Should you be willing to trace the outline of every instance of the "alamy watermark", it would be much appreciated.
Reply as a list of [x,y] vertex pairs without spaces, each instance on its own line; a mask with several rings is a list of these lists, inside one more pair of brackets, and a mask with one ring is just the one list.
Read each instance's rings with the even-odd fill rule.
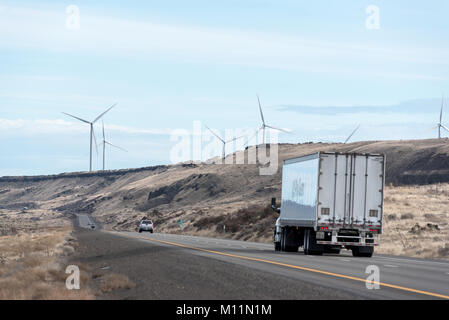
[[369,274],[365,282],[366,288],[370,290],[377,289],[375,290],[380,289],[380,270],[378,266],[376,265],[368,265],[365,270],[365,273]]
[[70,5],[66,7],[66,12],[68,16],[67,16],[65,25],[68,30],[79,30],[80,28],[80,11],[78,6],[74,5]]
[[78,266],[74,265],[70,265],[66,267],[65,273],[70,275],[66,278],[66,288],[69,290],[79,290],[80,288],[80,271]]
[[[177,163],[188,161],[204,161],[208,160],[213,163],[226,165],[239,164],[259,164],[259,175],[272,175],[276,173],[278,169],[278,132],[275,130],[269,130],[266,137],[261,130],[241,129],[225,129],[223,134],[217,130],[209,129],[204,129],[200,121],[194,121],[192,131],[181,129],[176,129],[171,132],[170,141],[174,143],[170,151],[170,162]],[[226,152],[232,149],[238,151],[230,155]]]
[[368,15],[365,21],[365,25],[368,30],[379,30],[380,28],[380,8],[376,5],[370,5],[366,7],[366,14]]

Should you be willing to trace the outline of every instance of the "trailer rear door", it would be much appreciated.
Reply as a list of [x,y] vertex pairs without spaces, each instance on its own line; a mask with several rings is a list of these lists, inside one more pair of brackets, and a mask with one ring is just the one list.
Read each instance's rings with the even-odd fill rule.
[[378,226],[382,224],[383,206],[384,178],[384,166],[385,160],[383,156],[370,156],[367,160],[367,180],[368,178],[367,188],[366,205],[365,212],[366,226]]
[[380,225],[382,217],[383,193],[384,157],[375,155],[337,154],[323,153],[320,157],[320,166],[317,213],[318,218],[317,224],[331,224],[338,227],[364,227],[369,228],[370,225]]
[[318,198],[319,199],[317,212],[319,224],[331,224],[335,223],[340,225],[349,224],[350,218],[349,214],[350,202],[350,155],[338,154],[330,154],[322,153],[320,159],[319,193]]

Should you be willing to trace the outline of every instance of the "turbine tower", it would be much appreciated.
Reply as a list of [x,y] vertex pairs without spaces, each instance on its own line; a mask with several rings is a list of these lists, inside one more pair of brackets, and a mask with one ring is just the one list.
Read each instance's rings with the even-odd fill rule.
[[360,125],[358,125],[355,129],[348,137],[345,141],[344,144],[346,144],[358,129],[359,129]]
[[222,159],[225,159],[225,149],[226,143],[232,142],[243,137],[243,136],[238,137],[234,137],[234,138],[227,141],[226,141],[212,130],[208,127],[206,126],[207,129],[216,137],[223,143],[222,154]]
[[442,138],[441,137],[441,128],[442,128],[449,132],[449,129],[445,126],[442,123],[442,119],[444,104],[444,96],[443,94],[441,105],[440,112],[439,123],[432,129],[438,128],[438,139]]
[[111,146],[119,149],[123,151],[128,152],[128,151],[122,148],[112,144],[105,139],[105,132],[104,127],[104,123],[102,120],[102,135],[103,139],[101,143],[99,143],[103,145],[103,172],[105,169],[105,154],[106,144],[110,145]]
[[265,144],[265,130],[266,128],[270,128],[276,130],[284,132],[289,133],[289,131],[271,126],[266,124],[263,114],[259,97],[259,95],[257,95],[259,107],[260,114],[262,121],[262,126],[256,131],[256,135],[260,130],[263,130],[263,144]]
[[89,167],[89,171],[92,171],[92,154],[93,140],[95,140],[95,147],[97,147],[96,142],[95,134],[94,133],[94,129],[93,125],[102,117],[116,105],[118,103],[115,103],[109,108],[97,117],[91,122],[75,116],[64,112],[61,112],[64,114],[74,118],[90,125],[90,156]]

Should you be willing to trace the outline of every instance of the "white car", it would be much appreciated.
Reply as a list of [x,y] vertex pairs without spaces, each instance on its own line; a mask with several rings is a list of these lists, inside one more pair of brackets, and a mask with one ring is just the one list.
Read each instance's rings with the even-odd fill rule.
[[153,233],[153,222],[150,220],[142,220],[139,225],[138,230],[139,234],[140,233],[143,231],[150,231],[148,232]]

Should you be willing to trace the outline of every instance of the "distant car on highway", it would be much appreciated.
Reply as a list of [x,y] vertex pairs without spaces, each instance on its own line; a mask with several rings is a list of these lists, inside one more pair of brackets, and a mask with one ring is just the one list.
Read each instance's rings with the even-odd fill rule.
[[143,231],[150,231],[148,232],[153,233],[153,224],[152,220],[142,220],[139,225],[138,230],[139,234],[140,233]]

